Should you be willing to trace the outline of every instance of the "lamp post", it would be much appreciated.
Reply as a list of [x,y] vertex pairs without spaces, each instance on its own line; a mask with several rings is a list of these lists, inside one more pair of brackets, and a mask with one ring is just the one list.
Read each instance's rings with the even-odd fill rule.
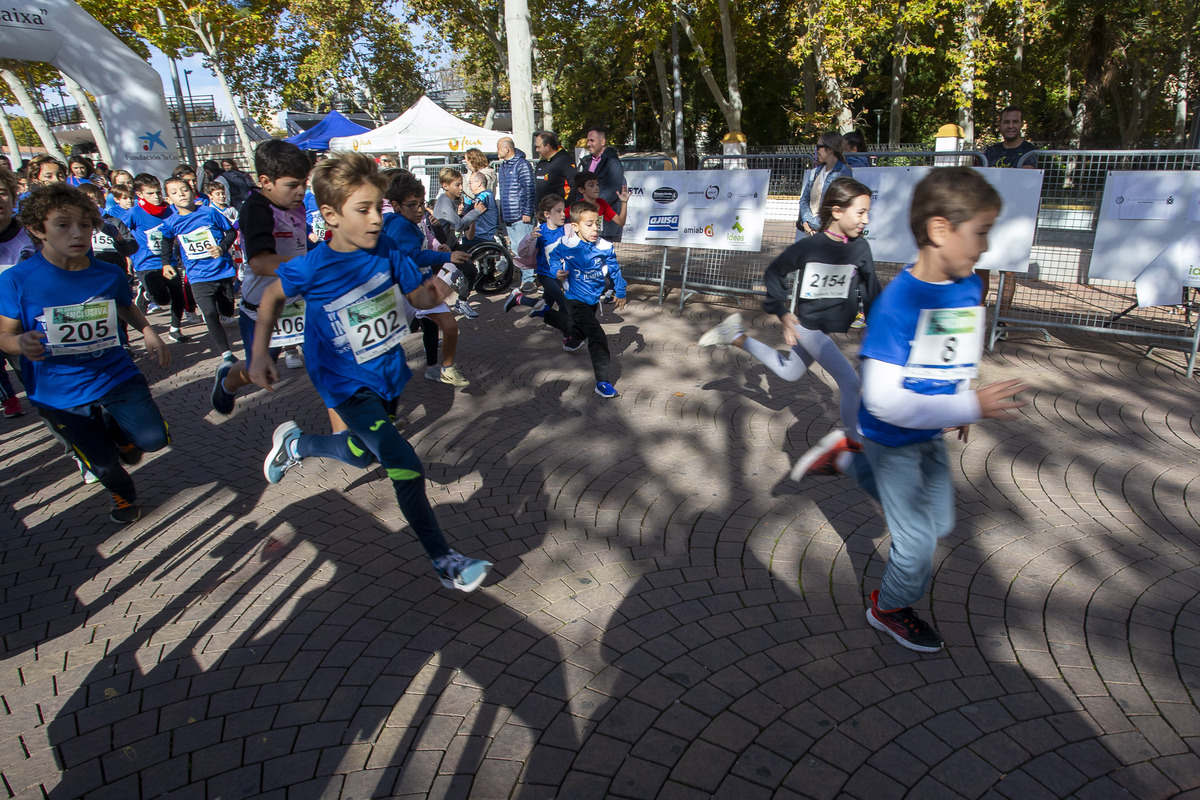
[[195,113],[194,100],[190,88],[190,81],[189,77],[193,70],[189,69],[184,69],[185,87],[187,95],[188,105],[188,110],[189,118],[193,118]]
[[630,75],[623,78],[631,86],[632,118],[633,116],[632,129],[633,148],[636,152],[637,146],[637,132],[636,109],[636,87],[640,79],[637,75]]

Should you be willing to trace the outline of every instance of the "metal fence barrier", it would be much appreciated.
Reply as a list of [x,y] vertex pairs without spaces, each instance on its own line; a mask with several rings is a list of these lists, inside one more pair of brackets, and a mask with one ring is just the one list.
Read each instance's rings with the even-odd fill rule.
[[1002,273],[995,295],[1000,300],[988,334],[988,347],[1018,328],[1038,330],[1049,339],[1047,328],[1066,329],[1114,337],[1129,337],[1149,342],[1149,351],[1159,347],[1181,350],[1187,354],[1187,376],[1193,375],[1200,332],[1196,303],[1191,290],[1182,291],[1179,306],[1138,308],[1134,283],[1088,279],[1093,243],[1107,176],[1110,171],[1167,171],[1200,169],[1200,152],[1191,150],[1119,151],[1041,151],[1025,154],[1018,166],[1037,166],[1044,174],[1030,267],[1028,274]]

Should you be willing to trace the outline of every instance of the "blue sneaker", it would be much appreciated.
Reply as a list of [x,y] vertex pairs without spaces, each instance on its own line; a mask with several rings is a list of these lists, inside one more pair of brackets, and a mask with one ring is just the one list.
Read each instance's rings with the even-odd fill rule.
[[485,578],[492,563],[483,560],[468,558],[452,549],[448,554],[432,561],[439,579],[443,586],[466,592],[472,591],[479,587]]
[[224,359],[216,371],[213,388],[211,394],[211,404],[214,410],[223,415],[230,415],[234,409],[236,396],[224,389],[223,382],[236,362],[236,358]]
[[619,396],[619,394],[615,387],[610,383],[604,381],[596,382],[595,393],[606,399],[611,399]]
[[475,311],[466,301],[459,299],[451,309],[452,312],[462,315],[468,319],[474,319],[479,316],[479,312]]
[[273,435],[272,446],[264,462],[264,474],[269,483],[275,484],[281,481],[286,471],[299,464],[301,459],[292,455],[292,445],[300,436],[302,431],[293,420],[282,424],[276,428]]
[[547,304],[544,300],[540,300],[533,306],[529,316],[534,317],[544,318],[548,308]]

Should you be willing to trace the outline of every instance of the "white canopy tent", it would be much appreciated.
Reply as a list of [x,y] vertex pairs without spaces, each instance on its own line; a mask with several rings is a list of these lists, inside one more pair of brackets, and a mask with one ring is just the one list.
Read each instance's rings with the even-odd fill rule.
[[488,153],[494,153],[499,139],[513,136],[508,132],[492,130],[467,123],[441,108],[426,96],[422,96],[417,102],[396,119],[381,127],[356,136],[336,137],[330,140],[329,147],[331,151],[355,151],[369,153],[461,153],[473,147]]

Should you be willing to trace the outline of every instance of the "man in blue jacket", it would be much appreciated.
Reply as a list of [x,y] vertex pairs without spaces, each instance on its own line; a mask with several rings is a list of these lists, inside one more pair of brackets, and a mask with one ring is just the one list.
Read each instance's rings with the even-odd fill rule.
[[[497,171],[497,198],[501,217],[504,222],[511,249],[515,253],[521,242],[533,229],[535,206],[534,170],[523,152],[516,149],[512,138],[505,137],[498,142],[497,152],[500,162]],[[522,291],[528,286],[531,291],[534,285],[534,269],[522,270]]]
[[[599,195],[619,216],[623,205],[618,193],[625,188],[625,179],[623,167],[614,148],[607,146],[606,129],[598,125],[588,128],[586,135],[586,144],[589,155],[584,157],[579,165],[580,171],[592,172],[596,177],[599,185]],[[601,236],[613,242],[620,241],[622,228],[607,220],[602,220]]]

